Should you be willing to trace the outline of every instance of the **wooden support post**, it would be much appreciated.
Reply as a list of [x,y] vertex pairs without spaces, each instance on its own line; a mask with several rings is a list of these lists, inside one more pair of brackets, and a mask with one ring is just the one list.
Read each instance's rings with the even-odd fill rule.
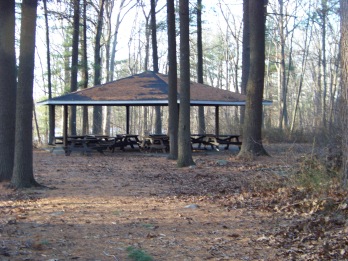
[[126,108],[126,134],[130,134],[130,106],[127,105]]
[[67,147],[68,143],[68,123],[67,125],[68,119],[68,107],[69,106],[65,105],[63,107],[63,115],[64,113],[63,118],[63,146],[66,147]]
[[218,136],[219,134],[219,106],[215,106],[215,135]]
[[53,105],[49,105],[49,133],[48,144],[50,145],[54,145],[55,141],[55,106]]

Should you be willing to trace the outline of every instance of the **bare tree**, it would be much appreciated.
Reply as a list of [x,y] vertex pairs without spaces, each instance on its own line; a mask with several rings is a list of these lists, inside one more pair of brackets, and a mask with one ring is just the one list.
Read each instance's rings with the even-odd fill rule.
[[343,178],[344,178],[343,182],[344,186],[347,186],[348,176],[348,131],[347,133],[348,125],[348,1],[344,0],[340,0],[340,8],[341,22],[340,26],[341,30],[341,41],[340,45],[341,49],[341,71],[342,101],[341,116],[342,130],[341,128],[342,136],[343,160]]
[[[152,44],[153,64],[153,68],[154,72],[158,73],[159,72],[158,59],[157,36],[157,32],[156,15],[156,1],[154,0],[150,0],[151,2],[151,12],[150,10],[151,16],[151,28]],[[156,117],[155,124],[155,133],[160,134],[162,133],[162,124],[161,111],[161,107],[159,106],[155,106],[155,119]]]
[[35,49],[36,17],[37,19],[37,0],[23,0],[22,4],[20,44],[20,53],[19,62],[18,81],[16,107],[15,155],[13,175],[11,181],[12,185],[17,188],[30,187],[40,185],[34,180],[33,167],[32,127],[33,111],[33,89],[34,71]]
[[14,161],[15,128],[16,90],[16,66],[15,43],[15,0],[9,0],[7,1],[0,1],[0,82],[0,142],[1,146],[0,151],[0,182],[6,180],[11,180]]
[[302,89],[304,80],[306,67],[308,58],[309,46],[311,39],[311,32],[308,31],[312,28],[309,25],[310,20],[308,18],[306,27],[305,32],[304,46],[302,59],[301,64],[301,70],[298,89],[295,102],[295,106],[294,106],[292,119],[290,127],[290,133],[291,135],[294,131],[295,126],[295,122],[297,115],[299,107],[301,92],[302,94]]
[[[52,83],[51,62],[50,45],[49,28],[48,15],[47,4],[47,0],[43,0],[44,8],[45,25],[46,29],[46,43],[47,47],[46,49],[47,69],[47,74],[48,94],[48,99],[52,99]],[[49,127],[48,144],[52,145],[54,143],[54,139],[55,133],[54,134],[55,128],[55,109],[53,105],[49,105]]]
[[[82,88],[86,89],[88,86],[88,66],[87,45],[87,0],[83,0],[82,22],[82,40],[81,44],[82,60]],[[82,125],[82,133],[87,134],[88,132],[88,108],[87,106],[83,106],[82,116],[83,120]]]
[[[79,49],[78,51],[79,43],[80,13],[80,1],[78,0],[74,0],[73,3],[74,8],[73,21],[73,32],[72,47],[71,68],[71,72],[70,77],[71,75],[70,84],[70,91],[73,92],[77,90],[78,88],[78,59]],[[71,106],[70,121],[69,128],[70,126],[70,134],[72,135],[76,135],[76,106]]]
[[[101,84],[101,52],[100,54],[101,48],[101,38],[102,34],[103,22],[104,6],[105,0],[100,0],[99,3],[98,18],[96,32],[95,40],[94,55],[94,85],[98,85]],[[97,134],[101,134],[102,132],[102,106],[94,106],[93,115],[93,133]]]
[[[204,83],[203,80],[203,52],[202,33],[202,8],[203,8],[202,4],[202,0],[197,0],[197,77],[198,83]],[[204,106],[199,106],[198,109],[198,120],[199,124],[198,125],[199,133],[205,133],[206,129],[205,123]]]
[[174,0],[167,0],[167,5],[168,41],[168,58],[169,62],[168,83],[169,87],[168,96],[169,118],[168,126],[170,146],[170,150],[168,158],[175,160],[178,158],[178,119],[177,86],[177,69],[176,46],[176,34],[175,17]]
[[180,100],[179,123],[178,148],[178,159],[177,163],[179,167],[183,167],[188,166],[194,164],[192,157],[191,145],[190,132],[190,60],[189,31],[189,4],[188,0],[180,0],[179,3],[180,27]]
[[249,3],[250,38],[250,68],[247,87],[247,96],[245,118],[243,129],[243,137],[242,148],[238,155],[240,157],[248,158],[259,155],[268,155],[262,144],[261,130],[262,128],[262,107],[264,83],[265,63],[265,28],[266,14],[267,0],[250,0]]
[[[248,76],[249,76],[250,64],[250,35],[249,14],[249,0],[244,0],[243,3],[243,30],[242,59],[242,72],[241,93],[246,95]],[[244,105],[241,109],[241,124],[245,123],[244,122],[245,112],[245,108]]]

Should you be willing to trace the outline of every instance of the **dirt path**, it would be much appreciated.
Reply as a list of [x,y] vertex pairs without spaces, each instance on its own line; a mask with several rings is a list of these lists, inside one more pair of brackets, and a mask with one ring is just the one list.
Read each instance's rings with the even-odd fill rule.
[[236,160],[236,151],[212,152],[194,152],[194,159],[197,166],[178,169],[175,162],[167,160],[164,154],[147,154],[131,151],[111,153],[104,156],[97,154],[87,157],[74,153],[70,157],[52,154],[46,151],[35,151],[34,160],[36,178],[38,182],[54,189],[15,191],[7,189],[3,183],[0,195],[0,260],[132,260],[129,256],[129,247],[144,251],[155,260],[291,260],[293,246],[283,246],[273,237],[274,229],[287,223],[285,216],[273,210],[276,202],[272,202],[272,192],[279,191],[284,180],[281,174],[291,169],[297,157],[306,151],[303,146],[279,146],[267,147],[273,158],[260,158],[253,162],[243,162]]

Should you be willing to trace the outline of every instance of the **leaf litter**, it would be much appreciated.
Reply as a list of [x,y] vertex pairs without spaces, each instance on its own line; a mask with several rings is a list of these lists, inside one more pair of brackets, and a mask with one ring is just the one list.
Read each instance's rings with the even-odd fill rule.
[[177,168],[176,163],[166,159],[166,155],[159,153],[143,153],[136,151],[130,151],[83,156],[75,153],[70,156],[55,155],[43,150],[34,150],[34,168],[37,181],[52,189],[41,189],[11,190],[1,183],[0,202],[0,260],[131,260],[127,249],[138,249],[155,260],[348,260],[348,202],[346,192],[333,187],[320,193],[292,184],[291,175],[300,171],[303,157],[313,150],[308,144],[270,144],[265,147],[272,157],[260,157],[251,162],[238,160],[236,151],[205,151],[193,152],[196,167]]

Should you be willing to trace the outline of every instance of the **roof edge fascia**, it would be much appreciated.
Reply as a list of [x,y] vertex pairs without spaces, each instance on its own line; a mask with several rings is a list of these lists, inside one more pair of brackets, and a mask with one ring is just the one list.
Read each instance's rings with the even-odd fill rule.
[[[41,105],[63,105],[92,106],[96,105],[107,106],[118,106],[116,105],[123,106],[127,106],[127,105],[131,106],[151,105],[168,105],[168,100],[160,100],[162,101],[154,100],[129,101],[104,101],[106,100],[100,101],[62,101],[48,100],[44,100],[46,101],[41,101],[36,104]],[[247,102],[243,101],[233,102],[209,101],[199,100],[201,101],[191,100],[190,105],[205,106],[245,106]],[[265,100],[261,103],[264,105],[272,105],[273,101]],[[180,100],[178,100],[178,104],[180,104]]]

